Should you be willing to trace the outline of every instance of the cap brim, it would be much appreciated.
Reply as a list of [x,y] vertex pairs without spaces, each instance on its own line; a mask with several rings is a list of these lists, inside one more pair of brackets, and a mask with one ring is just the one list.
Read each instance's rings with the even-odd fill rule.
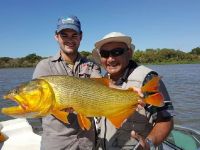
[[61,32],[59,31],[66,29],[71,29],[77,32],[78,33],[80,33],[81,32],[77,26],[71,24],[68,24],[64,25],[57,29],[57,32]]

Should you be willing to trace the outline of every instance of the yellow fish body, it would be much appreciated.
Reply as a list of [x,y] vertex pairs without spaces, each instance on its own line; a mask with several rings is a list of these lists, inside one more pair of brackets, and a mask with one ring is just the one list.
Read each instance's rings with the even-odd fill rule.
[[[109,88],[109,82],[106,78],[84,79],[67,76],[58,75],[56,76],[46,76],[35,79],[21,85],[10,91],[5,95],[4,94],[4,99],[10,99],[15,101],[20,105],[15,107],[4,108],[0,111],[5,114],[17,118],[22,117],[31,118],[42,117],[47,115],[52,114],[58,119],[65,123],[68,123],[67,117],[68,113],[64,109],[72,107],[77,114],[79,124],[82,129],[89,129],[91,125],[90,120],[86,117],[95,117],[104,116],[108,119],[114,124],[116,128],[119,128],[124,120],[130,116],[134,112],[136,107],[138,103],[139,95],[133,92],[133,89],[124,90]],[[162,95],[158,92],[158,88],[160,77],[155,77],[147,83],[143,88],[142,86],[142,92],[151,92],[155,93],[145,99],[145,102],[153,105],[160,106],[163,104],[163,99]]]

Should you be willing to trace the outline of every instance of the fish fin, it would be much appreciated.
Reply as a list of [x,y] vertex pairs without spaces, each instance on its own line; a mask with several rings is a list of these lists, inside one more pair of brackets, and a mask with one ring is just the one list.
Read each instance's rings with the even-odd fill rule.
[[55,110],[53,111],[52,112],[53,116],[57,118],[59,120],[65,123],[69,124],[69,122],[67,118],[67,116],[70,114],[68,112],[64,111]]
[[113,116],[107,117],[116,128],[120,128],[123,122],[133,113],[134,109],[132,108],[130,108],[125,110],[119,114],[115,114],[115,116]]
[[95,81],[96,82],[97,82],[106,86],[109,86],[111,81],[110,79],[104,77],[102,78],[90,78],[90,79]]
[[9,138],[6,136],[2,133],[0,133],[0,143],[5,141]]
[[146,92],[158,92],[159,82],[161,77],[160,76],[156,76],[154,77],[145,84],[141,89],[143,93]]
[[160,107],[164,105],[164,99],[163,95],[159,93],[155,93],[155,94],[150,95],[146,98],[144,99],[145,103],[156,106]]
[[133,91],[134,93],[134,88],[133,87],[129,87],[126,91]]
[[82,129],[83,130],[87,129],[88,130],[89,130],[91,126],[91,122],[88,118],[83,115],[79,114],[77,114],[78,121],[80,126]]

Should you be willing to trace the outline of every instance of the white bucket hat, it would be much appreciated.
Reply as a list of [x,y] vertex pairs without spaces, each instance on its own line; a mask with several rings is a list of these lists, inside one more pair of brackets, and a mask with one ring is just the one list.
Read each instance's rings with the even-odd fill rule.
[[130,48],[133,52],[135,48],[135,46],[130,42],[132,42],[132,38],[131,37],[119,32],[112,32],[110,33],[109,33],[106,35],[100,40],[95,43],[95,47],[93,51],[92,50],[92,55],[96,63],[100,64],[100,56],[99,51],[102,46],[107,43],[114,42],[122,42],[126,44],[127,44],[128,48]]

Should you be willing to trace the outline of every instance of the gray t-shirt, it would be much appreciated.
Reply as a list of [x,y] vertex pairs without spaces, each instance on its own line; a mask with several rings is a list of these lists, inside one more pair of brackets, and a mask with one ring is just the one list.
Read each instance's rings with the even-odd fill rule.
[[[89,150],[93,149],[95,136],[94,131],[94,127],[92,128],[88,131],[84,131],[79,127],[77,119],[77,115],[73,113],[71,113],[68,117],[70,124],[65,124],[55,118],[55,117],[51,115],[42,118],[42,127],[43,129],[41,145],[41,150]],[[33,78],[35,78],[48,75],[65,75],[74,76],[82,78],[99,77],[101,77],[100,73],[101,73],[100,67],[95,64],[95,63],[88,60],[82,57],[81,57],[79,53],[78,56],[74,65],[66,64],[66,62],[62,60],[61,56],[59,51],[56,55],[43,60],[38,63],[33,74]]]

